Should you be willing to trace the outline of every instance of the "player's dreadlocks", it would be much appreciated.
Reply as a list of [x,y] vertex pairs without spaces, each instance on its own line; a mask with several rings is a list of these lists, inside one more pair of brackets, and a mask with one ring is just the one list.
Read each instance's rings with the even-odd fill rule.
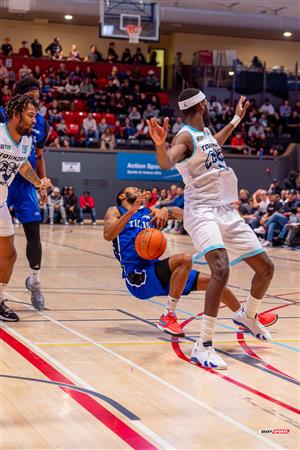
[[21,116],[21,115],[30,103],[31,104],[38,110],[39,108],[39,104],[36,100],[31,97],[27,95],[17,95],[11,99],[6,108],[6,114],[8,122],[11,118],[12,118],[14,114]]

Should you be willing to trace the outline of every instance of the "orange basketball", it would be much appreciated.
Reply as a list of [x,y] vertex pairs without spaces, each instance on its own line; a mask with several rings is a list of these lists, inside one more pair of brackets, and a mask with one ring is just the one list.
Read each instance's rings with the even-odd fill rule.
[[153,260],[159,258],[165,251],[167,242],[165,237],[163,233],[159,230],[155,228],[149,228],[143,230],[136,236],[135,243],[135,248],[139,256],[144,259],[149,260]]

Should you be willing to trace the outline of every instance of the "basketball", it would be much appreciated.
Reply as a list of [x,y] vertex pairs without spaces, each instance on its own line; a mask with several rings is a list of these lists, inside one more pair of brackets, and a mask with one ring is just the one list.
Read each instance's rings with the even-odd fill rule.
[[153,260],[159,258],[165,251],[167,243],[164,234],[160,230],[153,228],[147,228],[149,229],[142,230],[137,236],[135,240],[135,248],[139,256],[144,259],[149,260]]

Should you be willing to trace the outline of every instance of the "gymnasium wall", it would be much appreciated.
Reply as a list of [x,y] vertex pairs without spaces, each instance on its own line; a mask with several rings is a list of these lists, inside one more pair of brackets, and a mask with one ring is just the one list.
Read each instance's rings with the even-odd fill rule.
[[[84,190],[89,190],[95,198],[96,204],[97,218],[103,218],[105,212],[108,207],[114,204],[116,195],[124,186],[138,186],[149,189],[154,186],[169,188],[171,182],[155,181],[120,180],[116,179],[117,170],[116,157],[116,153],[99,153],[99,151],[84,149],[62,151],[53,149],[46,151],[45,156],[48,176],[52,179],[53,183],[61,188],[66,185],[71,185],[75,188],[78,195],[81,195]],[[297,158],[300,158],[300,145],[298,145],[298,153],[291,148],[290,154],[288,158],[268,159],[264,159],[242,156],[226,155],[226,161],[228,165],[234,169],[240,181],[239,188],[245,188],[252,192],[260,187],[267,188],[270,184],[272,178],[284,179],[291,170],[296,168],[297,164]],[[81,173],[62,172],[62,162],[80,162],[81,166]],[[271,169],[268,175],[266,169]]]
[[[277,65],[283,65],[289,68],[294,68],[295,62],[300,62],[300,47],[299,42],[292,42],[280,40],[268,40],[218,36],[210,35],[174,33],[167,35],[161,35],[161,39],[159,43],[152,43],[151,47],[163,48],[167,49],[168,66],[173,64],[174,56],[178,50],[183,52],[183,60],[185,64],[191,64],[193,52],[202,49],[236,49],[237,55],[246,65],[249,64],[254,54],[258,55],[260,59],[267,62],[268,68]],[[63,46],[65,55],[67,55],[72,44],[77,43],[80,54],[84,57],[88,52],[89,47],[93,42],[97,45],[100,51],[106,56],[107,49],[110,39],[99,39],[97,27],[54,23],[42,24],[26,21],[8,20],[0,19],[0,43],[7,35],[11,38],[14,49],[18,51],[21,41],[25,39],[31,43],[36,36],[42,44],[44,49],[48,46],[55,36],[59,37]],[[128,41],[116,40],[116,48],[118,53],[121,54],[125,48],[129,46]],[[147,50],[147,45],[141,42],[140,45],[145,54]],[[130,44],[131,49],[136,48],[136,45]]]

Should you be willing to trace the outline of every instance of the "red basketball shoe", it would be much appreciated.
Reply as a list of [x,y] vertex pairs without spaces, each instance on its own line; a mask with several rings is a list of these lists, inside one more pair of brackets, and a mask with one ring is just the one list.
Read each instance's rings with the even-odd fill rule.
[[161,315],[160,320],[156,325],[158,329],[164,332],[173,336],[182,337],[186,336],[185,335],[180,325],[178,324],[177,319],[175,313],[170,312],[166,315]]
[[[270,312],[265,312],[267,313],[262,313],[258,314],[258,319],[261,324],[265,327],[269,327],[276,323],[278,319],[278,315],[274,313]],[[241,326],[240,328],[245,330],[245,328]]]

